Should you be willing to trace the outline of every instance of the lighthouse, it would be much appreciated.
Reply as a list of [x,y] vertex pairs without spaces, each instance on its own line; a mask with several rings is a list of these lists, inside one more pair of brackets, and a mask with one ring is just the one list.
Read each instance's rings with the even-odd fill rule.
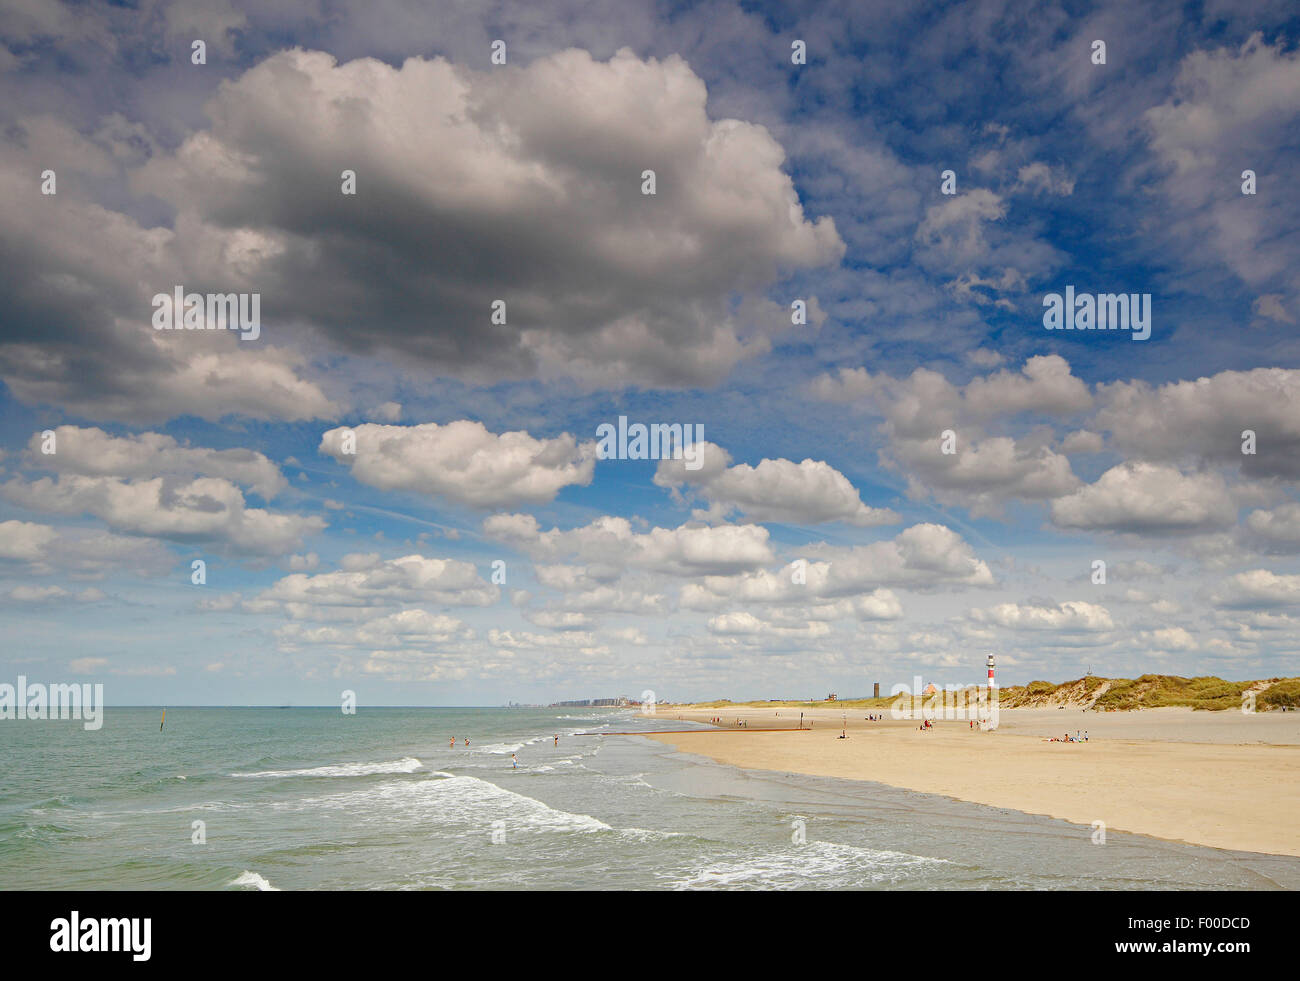
[[984,727],[990,730],[998,729],[999,720],[998,701],[995,677],[995,657],[993,653],[989,653],[987,657],[988,680],[987,703],[988,716],[984,723]]

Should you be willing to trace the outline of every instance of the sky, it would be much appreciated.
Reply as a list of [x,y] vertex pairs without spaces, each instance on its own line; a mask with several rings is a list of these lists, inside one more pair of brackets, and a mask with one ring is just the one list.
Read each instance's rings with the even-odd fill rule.
[[[102,683],[108,704],[339,704],[483,705],[653,694],[656,700],[852,696],[904,683],[978,683],[993,652],[1001,684],[1160,673],[1251,679],[1300,674],[1300,16],[1292,2],[824,4],[556,0],[522,3],[177,0],[120,4],[0,0],[0,682]],[[1125,295],[1150,317],[1100,330],[1047,329],[1054,294],[1084,307],[1101,294]],[[639,460],[599,442],[621,420],[701,435],[686,456]],[[242,295],[248,317],[218,329],[184,329],[186,296]]]

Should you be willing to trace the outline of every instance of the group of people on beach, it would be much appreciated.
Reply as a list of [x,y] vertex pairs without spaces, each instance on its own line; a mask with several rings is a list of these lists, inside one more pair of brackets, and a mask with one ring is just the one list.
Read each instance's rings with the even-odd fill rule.
[[1084,742],[1088,741],[1088,733],[1085,729],[1084,731],[1077,730],[1073,736],[1066,732],[1061,738],[1051,737],[1049,741],[1056,742]]

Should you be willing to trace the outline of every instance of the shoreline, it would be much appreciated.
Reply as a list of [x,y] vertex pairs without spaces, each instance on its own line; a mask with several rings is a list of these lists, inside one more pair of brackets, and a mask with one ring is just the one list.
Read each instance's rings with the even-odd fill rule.
[[[678,750],[744,769],[867,781],[1081,824],[1081,834],[1093,835],[1094,822],[1103,821],[1107,830],[1241,852],[1300,857],[1300,746],[1300,715],[1289,713],[1254,716],[1161,708],[1117,715],[1031,709],[1003,709],[997,731],[971,730],[966,721],[940,720],[923,733],[915,720],[865,721],[866,710],[848,709],[847,739],[840,739],[846,711],[835,707],[672,707],[656,715],[702,723],[721,715],[724,728],[645,734]],[[1088,729],[1088,742],[1060,742],[1067,729]],[[777,731],[766,726],[789,725],[802,712],[809,729]],[[737,731],[724,725],[739,717],[751,726]]]

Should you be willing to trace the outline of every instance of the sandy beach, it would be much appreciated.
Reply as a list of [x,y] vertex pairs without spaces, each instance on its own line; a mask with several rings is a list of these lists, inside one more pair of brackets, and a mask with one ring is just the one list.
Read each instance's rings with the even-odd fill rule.
[[[864,721],[869,709],[848,710],[847,739],[840,739],[845,711],[834,707],[803,709],[790,705],[770,708],[726,707],[660,708],[659,717],[704,722],[721,715],[725,730],[659,734],[650,737],[680,750],[746,769],[798,773],[869,781],[1067,820],[1081,825],[1080,833],[1091,835],[1093,822],[1104,821],[1107,831],[1124,831],[1219,848],[1297,856],[1300,851],[1300,713],[1209,712],[1169,708],[1120,713],[1098,713],[1075,710],[1003,709],[997,731],[972,730],[966,721],[938,721],[926,732],[911,720]],[[1088,742],[1049,742],[1077,729],[1088,729]],[[809,731],[765,732],[759,729],[798,725],[801,710]],[[748,722],[748,731],[728,731],[736,718]]]

